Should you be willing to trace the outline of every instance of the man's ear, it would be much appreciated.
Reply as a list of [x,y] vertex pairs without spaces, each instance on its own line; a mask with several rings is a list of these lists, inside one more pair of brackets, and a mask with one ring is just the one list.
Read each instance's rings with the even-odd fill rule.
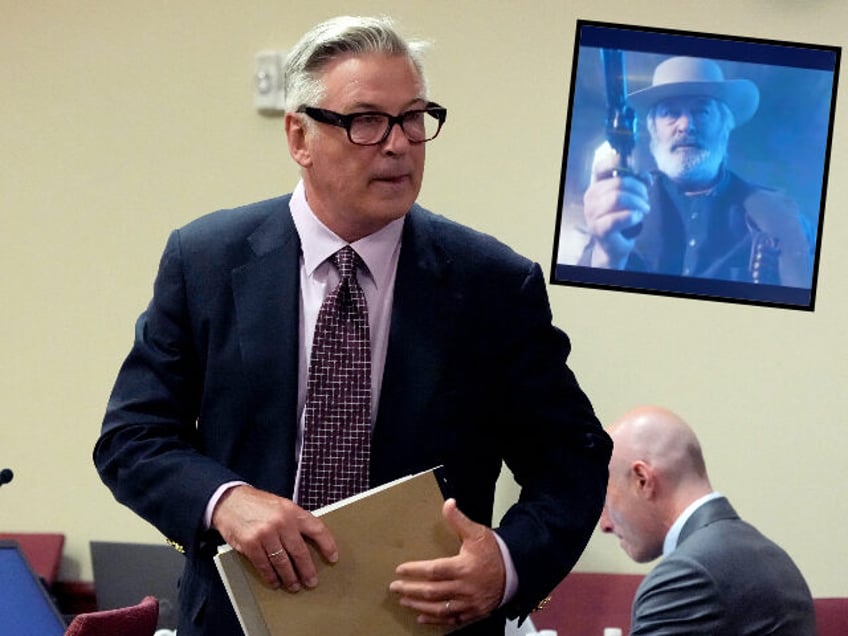
[[308,132],[302,118],[296,113],[286,112],[284,122],[286,135],[290,154],[296,163],[305,168],[310,166],[312,162],[308,141]]
[[636,460],[631,466],[631,474],[635,488],[644,498],[649,499],[653,497],[656,489],[656,476],[653,467],[649,464],[641,460]]

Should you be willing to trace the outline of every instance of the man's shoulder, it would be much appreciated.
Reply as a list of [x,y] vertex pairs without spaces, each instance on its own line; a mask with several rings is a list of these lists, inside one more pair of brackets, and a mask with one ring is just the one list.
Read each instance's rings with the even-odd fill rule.
[[737,517],[723,517],[696,529],[680,543],[668,558],[671,563],[686,561],[698,563],[716,576],[721,577],[723,572],[730,576],[738,576],[736,571],[741,564],[750,572],[759,568],[759,559],[767,557],[777,562],[789,559],[783,550],[751,524]]
[[728,190],[733,198],[742,202],[745,211],[757,221],[767,224],[771,221],[784,222],[788,219],[796,220],[800,214],[798,204],[792,196],[784,190],[749,181],[734,172],[728,171]]
[[754,528],[737,517],[720,519],[696,529],[679,544],[672,554],[677,555],[696,555],[701,554],[710,555],[716,547],[720,548],[724,542],[724,549],[729,549],[733,543],[742,538],[750,539],[750,534],[757,532]]
[[499,263],[503,265],[519,267],[525,269],[532,264],[531,260],[517,252],[511,247],[496,237],[436,213],[416,204],[410,211],[407,218],[410,233],[415,234],[416,240],[428,240],[444,253],[446,258],[453,260],[460,258],[469,265],[480,262],[484,264]]
[[756,554],[752,549],[752,537],[759,535],[754,528],[738,518],[721,518],[698,528],[678,545],[676,549],[662,559],[648,574],[639,586],[636,598],[643,599],[657,589],[666,591],[686,588],[691,592],[697,588],[701,594],[716,594],[727,586],[729,578],[739,575],[733,573],[741,565],[747,567]]
[[219,209],[201,216],[189,222],[178,230],[184,234],[204,234],[210,232],[217,232],[224,229],[235,232],[241,231],[247,231],[258,226],[270,217],[287,212],[291,194],[284,195],[235,207]]
[[779,237],[802,231],[802,218],[796,201],[787,193],[781,190],[759,187],[754,187],[743,200],[743,206],[750,220],[756,224],[757,229]]
[[191,221],[174,231],[170,241],[172,245],[178,244],[184,257],[191,255],[204,261],[224,261],[237,254],[262,253],[284,243],[287,237],[295,234],[293,222],[289,213],[288,203],[290,194],[236,207],[223,209],[208,213]]
[[[725,517],[699,527],[649,573],[637,591],[637,608],[640,612],[670,598],[687,599],[698,598],[702,605],[715,607],[722,624],[727,626],[748,624],[752,620],[753,613],[777,624],[784,624],[784,617],[792,616],[792,624],[807,625],[811,617],[812,600],[803,576],[785,551],[750,524],[741,519]],[[714,630],[708,633],[737,633],[731,628]],[[809,633],[800,629],[786,633]]]

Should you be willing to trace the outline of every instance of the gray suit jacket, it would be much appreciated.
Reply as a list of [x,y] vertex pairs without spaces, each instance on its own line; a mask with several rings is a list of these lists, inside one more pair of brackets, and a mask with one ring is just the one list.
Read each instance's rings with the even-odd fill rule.
[[814,635],[815,631],[813,602],[805,580],[787,553],[738,516],[726,498],[721,497],[708,502],[698,509],[685,524],[681,532],[677,548],[644,579],[637,591],[633,609],[631,635],[707,634],[724,636],[777,634],[785,636]]

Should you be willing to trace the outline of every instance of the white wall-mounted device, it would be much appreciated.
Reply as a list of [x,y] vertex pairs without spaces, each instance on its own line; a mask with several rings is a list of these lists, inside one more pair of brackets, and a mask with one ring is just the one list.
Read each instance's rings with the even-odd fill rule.
[[264,50],[255,55],[255,67],[253,80],[254,105],[261,114],[282,114],[284,110],[283,100],[282,69],[285,52],[274,50]]

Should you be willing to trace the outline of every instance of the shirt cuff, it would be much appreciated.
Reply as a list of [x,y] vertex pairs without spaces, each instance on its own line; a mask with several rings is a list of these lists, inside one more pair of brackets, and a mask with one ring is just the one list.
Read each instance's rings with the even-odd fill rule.
[[518,589],[518,576],[508,548],[502,538],[494,531],[494,535],[500,549],[505,569],[505,581],[503,597],[501,603],[501,607],[509,602],[515,595]]
[[247,482],[239,481],[234,481],[230,482],[227,482],[218,487],[209,500],[207,504],[204,516],[204,525],[207,530],[211,528],[212,516],[215,508],[218,502],[225,492],[234,487],[241,485],[247,485]]

